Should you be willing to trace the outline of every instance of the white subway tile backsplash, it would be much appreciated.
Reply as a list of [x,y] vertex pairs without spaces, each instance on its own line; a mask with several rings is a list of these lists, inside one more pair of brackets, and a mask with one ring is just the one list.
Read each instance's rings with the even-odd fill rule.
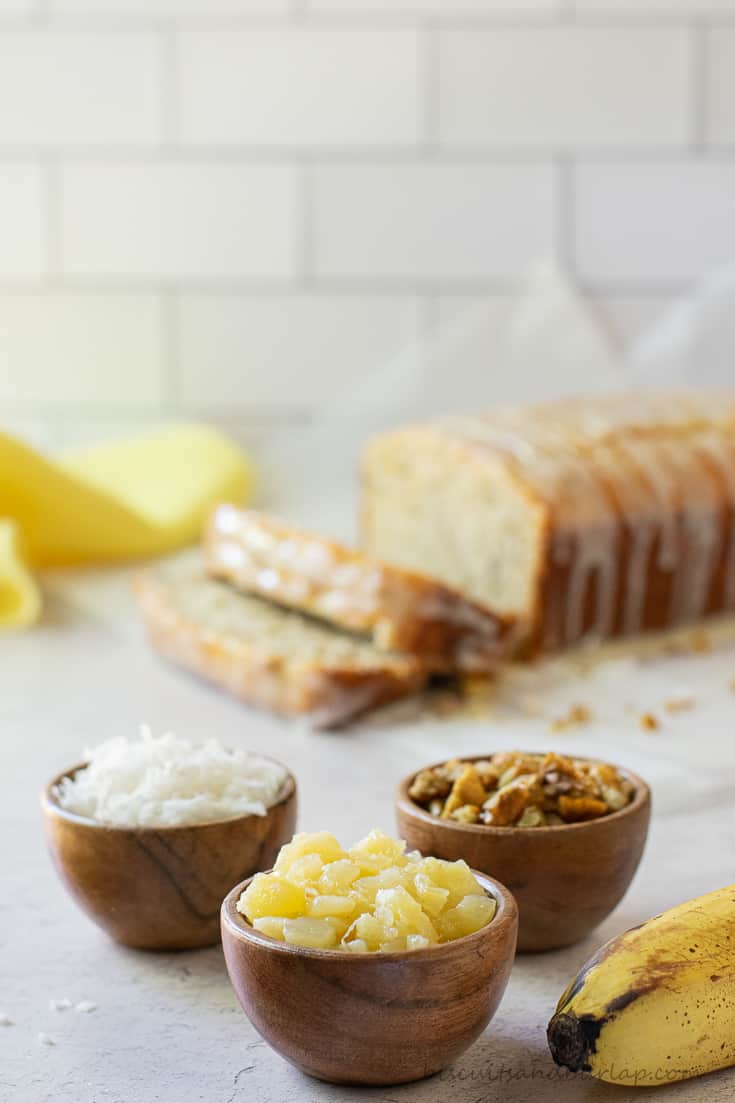
[[0,163],[0,278],[18,278],[23,279],[39,277],[46,267],[45,252],[44,183],[41,169],[37,165]]
[[163,327],[160,303],[155,295],[121,295],[58,293],[0,293],[0,401],[73,407],[120,402],[155,404],[163,399]]
[[295,170],[285,165],[198,163],[119,163],[101,164],[69,164],[63,167],[61,205],[63,270],[67,275],[156,279],[231,277],[285,278],[294,274],[296,245],[295,218]]
[[150,145],[160,138],[160,51],[157,36],[144,32],[119,34],[52,30],[20,30],[0,29],[0,145],[39,147],[114,145]]
[[313,407],[333,400],[402,349],[414,347],[419,337],[419,310],[415,296],[285,295],[234,295],[185,294],[180,299],[178,345],[181,351],[181,400],[193,407]]
[[[685,30],[666,28],[581,28],[565,26],[527,29],[443,30],[439,39],[440,94],[439,127],[441,142],[453,146],[498,144],[541,147],[652,147],[682,145],[689,134],[690,45]],[[655,56],[655,76],[652,80],[651,65]]]
[[706,122],[706,137],[709,142],[715,145],[735,144],[735,28],[719,27],[708,32],[708,51],[709,65],[707,79]]
[[735,254],[735,161],[676,161],[623,164],[582,164],[576,172],[576,254],[579,271],[584,278],[603,281],[689,281],[721,265],[731,263]]
[[0,0],[0,18],[7,16],[23,16],[32,14],[35,9],[35,0]]
[[178,83],[180,91],[181,138],[184,143],[269,146],[387,146],[416,145],[419,123],[419,39],[413,30],[358,30],[327,29],[251,30],[237,32],[183,31],[178,37]]
[[534,258],[552,252],[554,235],[554,176],[552,167],[542,163],[484,165],[473,163],[439,164],[415,163],[401,164],[319,166],[314,175],[316,274],[329,278],[405,279],[414,281],[477,280],[510,277]]

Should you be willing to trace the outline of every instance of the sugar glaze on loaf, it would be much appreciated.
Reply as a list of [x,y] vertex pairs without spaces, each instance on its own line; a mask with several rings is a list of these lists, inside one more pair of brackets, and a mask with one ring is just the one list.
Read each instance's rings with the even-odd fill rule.
[[[652,392],[566,400],[526,407],[501,408],[481,415],[448,417],[432,425],[412,427],[378,437],[367,447],[364,464],[363,540],[369,552],[402,565],[432,573],[500,612],[517,616],[527,624],[527,644],[547,651],[589,638],[603,639],[682,624],[735,608],[735,393],[705,392]],[[471,527],[472,540],[462,533]]]

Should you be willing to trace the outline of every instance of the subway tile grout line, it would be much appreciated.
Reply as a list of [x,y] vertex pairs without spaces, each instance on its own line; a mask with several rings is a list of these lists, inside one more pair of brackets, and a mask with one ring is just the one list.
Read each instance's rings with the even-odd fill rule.
[[[364,297],[392,299],[396,297],[505,295],[514,294],[524,285],[523,272],[514,276],[487,278],[398,278],[386,276],[317,278],[307,287],[293,279],[278,281],[253,277],[191,278],[181,277],[174,282],[170,277],[132,279],[97,276],[87,279],[65,275],[52,289],[41,278],[13,279],[0,277],[0,296],[42,296],[52,291],[54,295],[133,296],[157,294],[164,288],[173,288],[179,298],[189,295],[218,297],[243,296],[270,298],[294,298],[306,293],[318,297],[351,298]],[[581,292],[634,298],[659,297],[685,292],[692,286],[693,278],[683,277],[669,280],[626,277],[610,280],[580,278],[574,282]]]
[[[51,156],[77,167],[121,164],[142,167],[164,164],[203,167],[210,165],[256,165],[297,168],[304,163],[319,168],[320,163],[358,168],[375,166],[388,167],[423,163],[426,159],[421,145],[386,147],[356,147],[242,146],[152,145],[138,146],[8,145],[0,144],[0,164],[35,161],[41,162]],[[563,152],[559,145],[540,146],[499,144],[466,146],[441,144],[432,149],[432,160],[445,164],[461,166],[526,165],[549,165]],[[633,165],[637,166],[686,163],[691,160],[691,142],[656,148],[641,145],[568,147],[568,151],[582,163]],[[735,163],[735,142],[708,146],[702,154],[714,163]]]
[[531,31],[556,27],[602,29],[618,28],[627,29],[685,27],[694,21],[701,25],[713,24],[731,26],[735,24],[735,15],[730,11],[704,13],[700,16],[674,9],[658,13],[639,13],[635,9],[582,12],[576,7],[557,7],[546,12],[476,11],[460,10],[446,15],[436,12],[400,11],[351,14],[309,12],[303,5],[303,0],[291,0],[291,6],[281,13],[253,12],[233,13],[180,13],[172,16],[124,13],[108,16],[92,14],[58,14],[49,9],[47,0],[42,0],[41,4],[26,14],[0,14],[0,31],[28,26],[40,20],[52,31],[106,32],[115,33],[167,30],[233,32],[262,29],[277,32],[295,26],[311,30],[385,31],[402,28],[413,29],[428,22],[436,28],[475,30],[505,28]]
[[708,89],[710,60],[709,51],[709,34],[708,27],[701,23],[694,23],[690,26],[691,104],[690,116],[691,134],[691,152],[701,155],[707,148],[708,116],[709,105]]
[[[183,402],[174,408],[161,402],[112,402],[98,401],[81,406],[73,403],[68,404],[46,400],[40,402],[30,399],[4,399],[3,412],[16,417],[34,416],[43,419],[51,416],[56,420],[71,422],[83,420],[142,418],[154,419],[166,413],[175,413],[199,408]],[[301,420],[310,413],[309,408],[305,406],[259,404],[235,406],[228,404],[213,403],[204,408],[204,413],[239,422],[250,423],[252,429],[269,429],[273,424],[283,420],[288,420],[293,423]]]
[[[144,167],[164,163],[201,166],[225,164],[297,167],[302,164],[377,165],[398,165],[424,161],[425,143],[382,145],[273,145],[223,144],[211,145],[190,143],[121,145],[67,144],[3,144],[0,139],[0,164],[41,160],[53,155],[77,166],[95,166],[117,163]],[[638,143],[586,145],[573,145],[494,142],[469,144],[437,143],[432,147],[432,157],[447,164],[505,164],[516,165],[550,163],[561,153],[568,152],[584,162],[651,164],[686,162],[691,156],[691,140],[687,139],[659,146]],[[735,161],[735,141],[707,147],[704,151],[713,161]]]

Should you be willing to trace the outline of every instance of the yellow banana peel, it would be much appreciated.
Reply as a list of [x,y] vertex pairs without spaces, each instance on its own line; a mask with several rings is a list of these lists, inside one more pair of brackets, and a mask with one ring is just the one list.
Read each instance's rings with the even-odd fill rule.
[[606,944],[583,967],[562,996],[548,1028],[548,1042],[555,1061],[574,1071],[585,1071],[606,1082],[635,1087],[669,1084],[735,1065],[735,885],[731,885],[666,911]]

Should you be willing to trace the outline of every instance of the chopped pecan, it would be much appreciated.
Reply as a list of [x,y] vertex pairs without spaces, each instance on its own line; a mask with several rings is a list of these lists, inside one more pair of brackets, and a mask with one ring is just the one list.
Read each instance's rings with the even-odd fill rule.
[[442,814],[443,818],[449,818],[453,812],[464,805],[473,805],[482,806],[487,793],[473,764],[467,763],[457,778],[446,801]]

